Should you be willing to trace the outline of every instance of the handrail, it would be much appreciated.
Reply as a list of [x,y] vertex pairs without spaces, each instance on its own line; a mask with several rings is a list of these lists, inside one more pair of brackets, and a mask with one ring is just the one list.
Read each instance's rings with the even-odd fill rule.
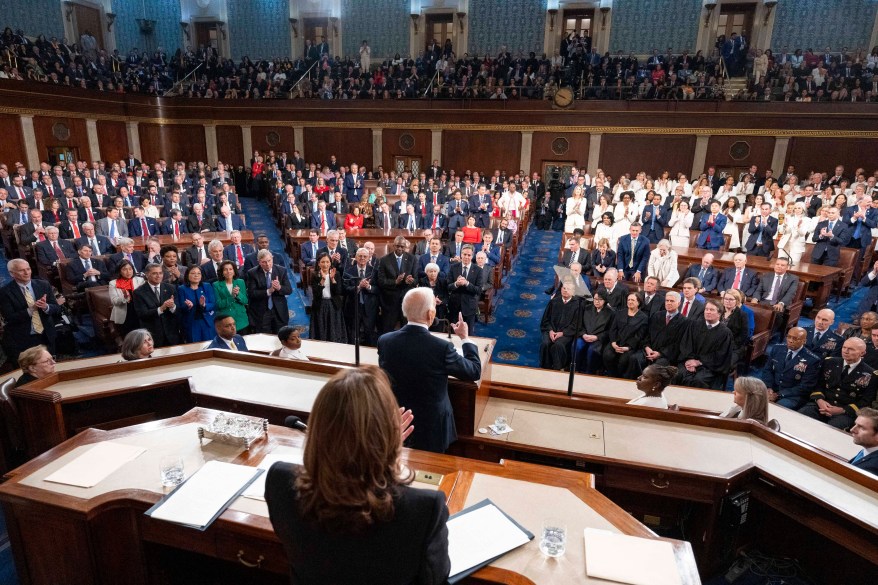
[[719,59],[721,76],[725,79],[730,79],[724,57],[720,54]]
[[427,97],[431,89],[434,82],[438,76],[439,74],[439,70],[437,67],[437,69],[424,93],[423,97]]
[[174,92],[181,90],[183,83],[199,69],[205,63],[202,61],[188,74],[181,80],[175,83],[170,90],[166,91],[163,97],[172,97],[177,94]]
[[300,82],[307,76],[309,75],[311,70],[319,63],[319,61],[315,61],[302,75],[293,85],[290,91],[290,95],[292,99],[292,88],[298,87]]

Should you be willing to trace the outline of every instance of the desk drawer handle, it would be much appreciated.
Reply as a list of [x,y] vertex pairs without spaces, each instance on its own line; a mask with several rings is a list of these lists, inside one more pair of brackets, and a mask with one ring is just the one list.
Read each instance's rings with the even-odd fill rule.
[[261,564],[264,560],[264,556],[260,555],[255,563],[248,562],[244,558],[244,554],[245,554],[243,550],[239,550],[237,556],[238,561],[243,565],[250,568],[261,568]]
[[658,489],[667,489],[670,484],[669,480],[664,479],[660,476],[658,481],[654,478],[649,479],[652,486]]

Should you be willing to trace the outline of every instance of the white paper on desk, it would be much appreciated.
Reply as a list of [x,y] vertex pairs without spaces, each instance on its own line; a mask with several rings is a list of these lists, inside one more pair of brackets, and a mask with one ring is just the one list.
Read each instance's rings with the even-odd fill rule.
[[280,448],[265,456],[256,468],[267,471],[258,477],[250,484],[242,495],[244,497],[261,501],[265,501],[265,483],[268,469],[276,462],[286,462],[301,465],[303,464],[303,448],[290,447],[292,448]]
[[448,551],[451,563],[450,575],[453,576],[494,558],[528,542],[529,537],[493,504],[488,504],[447,521],[448,535]]
[[260,472],[258,468],[210,460],[170,495],[164,503],[152,512],[153,518],[195,527],[202,527],[208,524],[253,477]]
[[141,447],[111,442],[102,442],[90,446],[80,455],[47,477],[45,481],[87,488],[93,487],[114,472],[143,453],[146,449]]
[[669,542],[653,539],[640,538],[593,528],[585,528],[584,533],[586,572],[588,576],[634,585],[680,585],[681,581],[675,558],[673,547]]

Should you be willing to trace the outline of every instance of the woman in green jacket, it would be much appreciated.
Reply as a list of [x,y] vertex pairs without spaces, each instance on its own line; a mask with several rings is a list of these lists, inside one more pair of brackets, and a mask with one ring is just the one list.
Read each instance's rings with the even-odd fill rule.
[[245,282],[237,277],[237,270],[235,264],[228,260],[224,260],[219,267],[219,279],[213,283],[216,298],[215,307],[218,312],[230,315],[234,318],[238,334],[246,334],[249,327],[249,321],[247,313],[248,302]]

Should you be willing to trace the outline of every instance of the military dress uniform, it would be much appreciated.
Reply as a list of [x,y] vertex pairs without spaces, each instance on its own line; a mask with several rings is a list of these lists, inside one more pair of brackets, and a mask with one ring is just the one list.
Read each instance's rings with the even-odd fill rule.
[[[823,372],[819,383],[810,396],[810,401],[798,411],[802,414],[826,422],[832,426],[841,429],[850,428],[854,423],[860,409],[871,405],[875,399],[878,386],[878,372],[865,362],[861,360],[859,364],[845,375],[846,364],[842,358],[826,358],[823,364]],[[823,399],[833,406],[843,407],[844,413],[827,417],[819,413],[817,399]]]
[[817,340],[814,325],[805,328],[807,335],[805,347],[817,354],[822,358],[833,357],[840,357],[844,338],[840,335],[832,331],[826,331],[821,335],[819,340]]
[[790,409],[797,410],[804,405],[811,391],[816,388],[823,360],[820,356],[803,346],[790,359],[790,351],[785,344],[777,344],[769,349],[767,362],[762,374],[762,378],[766,385],[778,395],[777,404]]

